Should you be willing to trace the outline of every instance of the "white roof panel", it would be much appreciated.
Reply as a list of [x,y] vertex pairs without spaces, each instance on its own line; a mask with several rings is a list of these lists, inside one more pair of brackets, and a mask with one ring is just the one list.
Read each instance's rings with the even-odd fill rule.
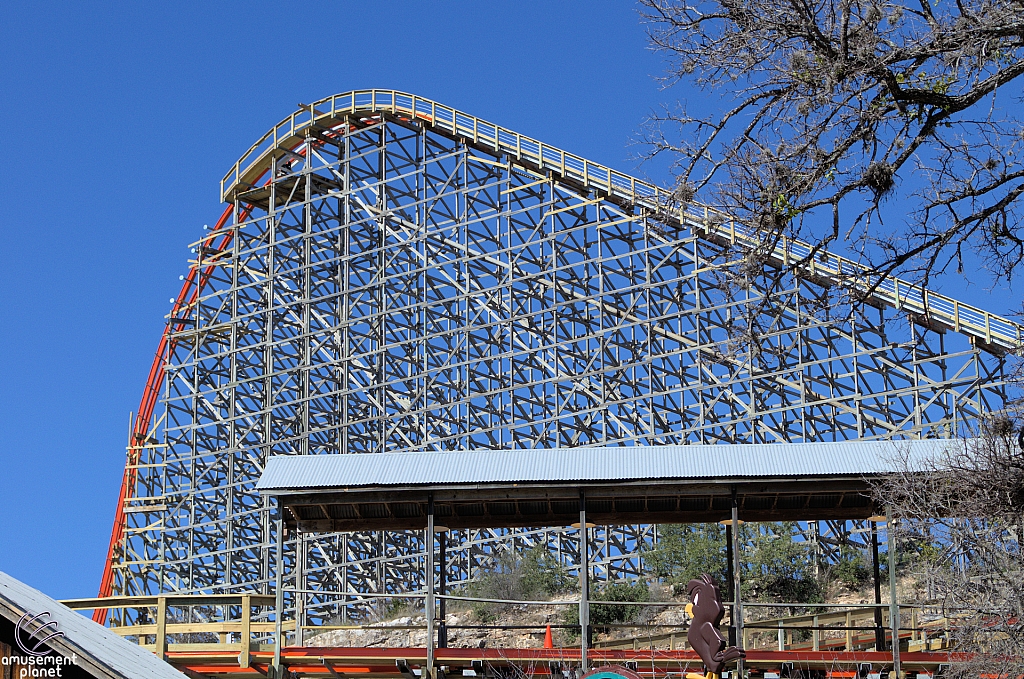
[[185,675],[150,652],[128,641],[39,591],[0,571],[0,614],[15,624],[27,612],[35,615],[46,611],[50,614],[46,621],[55,621],[63,637],[53,639],[49,644],[52,649],[68,658],[74,653],[80,667],[94,676],[115,679],[187,679]]
[[470,484],[594,482],[654,480],[835,477],[841,476],[861,478],[893,472],[896,460],[905,457],[915,461],[936,455],[947,445],[964,445],[960,441],[941,440],[859,441],[841,442],[582,448],[511,450],[281,456],[271,457],[256,488],[266,494],[312,489],[390,486],[441,486]]

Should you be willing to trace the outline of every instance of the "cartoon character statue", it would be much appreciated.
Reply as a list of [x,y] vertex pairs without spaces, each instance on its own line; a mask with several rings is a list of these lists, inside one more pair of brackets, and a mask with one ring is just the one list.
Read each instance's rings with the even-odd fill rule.
[[693,603],[686,605],[686,613],[692,617],[687,637],[691,646],[704,662],[708,674],[703,678],[699,675],[686,675],[690,677],[704,679],[716,679],[724,665],[745,656],[745,651],[734,646],[727,646],[718,629],[725,613],[718,586],[708,574],[703,574],[698,578],[690,580],[686,587]]

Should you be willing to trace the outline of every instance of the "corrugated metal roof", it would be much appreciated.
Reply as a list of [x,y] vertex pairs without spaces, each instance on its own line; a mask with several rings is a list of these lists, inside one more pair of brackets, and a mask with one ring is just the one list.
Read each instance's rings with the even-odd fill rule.
[[49,620],[56,621],[64,637],[53,639],[48,645],[60,654],[69,657],[75,652],[79,661],[79,667],[93,675],[115,679],[187,679],[185,675],[150,652],[125,639],[31,587],[5,573],[0,572],[0,614],[16,624],[24,613],[38,614],[45,611],[50,613]]
[[280,456],[270,458],[256,489],[268,494],[304,489],[391,486],[561,482],[608,482],[634,480],[776,478],[846,476],[858,478],[892,472],[895,459],[906,456],[915,461],[938,453],[954,440],[917,440],[913,441],[853,441],[832,443],[760,444],[540,449],[497,451],[472,451]]

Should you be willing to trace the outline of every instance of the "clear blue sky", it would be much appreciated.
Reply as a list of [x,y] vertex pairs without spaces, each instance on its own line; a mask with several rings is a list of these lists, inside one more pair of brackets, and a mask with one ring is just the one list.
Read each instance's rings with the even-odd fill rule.
[[[686,98],[684,89],[662,91],[654,78],[664,70],[660,56],[647,51],[644,30],[630,2],[517,2],[274,3],[256,2],[152,3],[14,3],[5,10],[0,33],[0,262],[0,569],[58,598],[94,596],[99,582],[122,472],[129,412],[136,408],[172,296],[177,293],[191,243],[219,216],[218,181],[231,164],[264,132],[302,102],[357,88],[396,88],[432,98],[613,167],[664,183],[666,175],[656,168],[637,168],[630,145],[645,115],[661,103]],[[1002,313],[1015,304],[998,296],[974,301]]]
[[137,405],[169,305],[185,270],[189,244],[219,215],[218,180],[250,144],[302,102],[357,88],[394,88],[421,94],[628,172],[636,169],[628,143],[645,115],[663,98],[654,77],[662,70],[660,58],[646,50],[643,27],[629,2],[516,2],[505,3],[447,2],[293,4],[260,2],[151,3],[16,3],[6,8],[0,32],[1,185],[4,209],[0,213],[0,503],[0,569],[58,598],[96,595],[122,472],[129,414]]

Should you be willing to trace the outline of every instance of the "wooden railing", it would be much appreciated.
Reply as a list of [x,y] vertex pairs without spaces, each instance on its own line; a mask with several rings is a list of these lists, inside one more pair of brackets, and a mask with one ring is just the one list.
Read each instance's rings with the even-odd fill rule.
[[[122,613],[114,619],[133,620],[131,624],[110,626],[110,630],[167,660],[168,651],[201,653],[205,651],[238,653],[239,668],[252,667],[254,653],[266,653],[274,650],[273,595],[241,593],[226,595],[187,595],[131,596],[69,600],[61,602],[74,610],[118,610]],[[876,648],[875,605],[858,605],[838,610],[745,621],[743,633],[743,648],[788,651],[855,651]],[[903,605],[901,610],[900,645],[904,651],[940,651],[948,649],[950,620],[934,615],[919,625],[925,607]],[[593,648],[609,650],[687,650],[687,627],[681,626],[667,633],[635,635],[629,638],[594,642]],[[888,604],[881,607],[883,635],[888,645],[891,639]],[[282,621],[282,631],[288,635],[296,632],[295,620]],[[378,625],[327,626],[322,629],[352,629],[374,627]],[[293,642],[302,645],[302,638],[294,635]],[[409,629],[421,629],[423,625],[409,625]]]
[[[874,648],[876,644],[875,605],[859,605],[855,607],[824,612],[746,621],[743,630],[743,647],[747,649],[766,648],[783,651],[798,650],[838,650],[851,651]],[[935,615],[927,623],[919,624],[922,607],[901,605],[900,641],[904,649],[914,651],[941,650],[948,648],[950,620]],[[660,634],[638,635],[629,638],[595,642],[594,647],[604,649],[663,649],[672,650],[688,648],[686,639],[687,631],[684,625],[674,631]],[[888,604],[882,604],[882,632],[888,645],[891,639]],[[901,626],[909,616],[909,627]],[[769,635],[772,640],[769,645],[764,642]]]
[[[262,649],[256,636],[267,637],[275,633],[275,623],[272,619],[275,596],[252,593],[219,595],[189,595],[123,596],[103,598],[66,600],[61,603],[75,610],[89,610],[102,609],[122,611],[121,619],[133,619],[135,623],[119,626],[111,625],[109,629],[116,634],[134,641],[140,646],[154,652],[158,657],[165,658],[168,650],[185,651],[221,650],[238,651],[240,666],[246,669],[250,664],[250,652]],[[295,621],[282,621],[283,632],[295,632]]]

